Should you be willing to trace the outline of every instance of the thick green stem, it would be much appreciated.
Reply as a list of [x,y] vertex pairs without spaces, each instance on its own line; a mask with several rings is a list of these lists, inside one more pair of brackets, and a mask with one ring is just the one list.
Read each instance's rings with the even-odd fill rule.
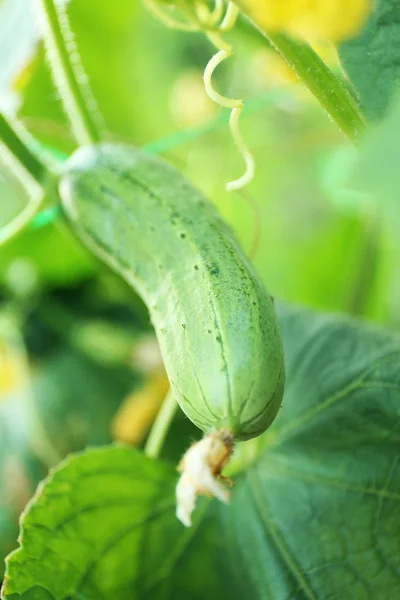
[[355,100],[346,87],[343,81],[332,72],[309,45],[298,42],[282,34],[265,34],[269,41],[327,112],[332,119],[349,139],[354,142],[365,130],[366,124],[362,114]]
[[169,429],[171,423],[178,407],[178,405],[171,390],[167,393],[160,410],[155,420],[145,445],[144,452],[146,456],[153,458],[158,458]]
[[[267,31],[257,19],[258,14],[250,12],[248,15],[256,27],[281,56],[327,112],[331,118],[351,141],[355,142],[366,126],[364,118],[355,100],[342,80],[333,73],[308,44],[293,39],[282,33]],[[239,0],[238,4],[243,7],[244,14],[248,13],[245,3]]]
[[98,115],[97,105],[89,87],[86,75],[81,64],[73,35],[69,27],[65,4],[60,2],[56,5],[54,0],[37,0],[42,22],[42,30],[54,80],[61,96],[67,116],[71,124],[74,135],[79,144],[83,145],[97,143],[101,138],[100,131],[95,119]]

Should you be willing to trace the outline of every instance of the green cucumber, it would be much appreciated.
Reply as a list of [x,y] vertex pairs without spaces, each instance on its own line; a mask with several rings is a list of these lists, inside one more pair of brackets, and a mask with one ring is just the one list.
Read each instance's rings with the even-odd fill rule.
[[264,432],[274,419],[281,404],[284,385],[284,366],[282,344],[273,302],[231,231],[211,204],[172,166],[137,149],[123,145],[101,144],[78,149],[67,162],[60,180],[59,191],[65,214],[79,237],[93,252],[137,291],[147,305],[157,336],[172,390],[183,411],[201,430],[229,429],[239,441],[249,439]]

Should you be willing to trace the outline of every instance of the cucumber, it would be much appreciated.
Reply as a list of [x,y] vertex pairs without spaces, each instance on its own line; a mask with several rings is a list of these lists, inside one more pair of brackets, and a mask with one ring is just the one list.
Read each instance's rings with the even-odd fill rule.
[[102,143],[78,149],[66,163],[59,185],[59,192],[64,211],[79,238],[101,259],[137,291],[147,305],[156,333],[172,390],[183,411],[204,432],[220,429],[230,430],[239,441],[257,436],[267,429],[275,417],[281,404],[284,386],[284,365],[281,338],[272,299],[241,249],[233,233],[210,203],[172,166],[133,147]]

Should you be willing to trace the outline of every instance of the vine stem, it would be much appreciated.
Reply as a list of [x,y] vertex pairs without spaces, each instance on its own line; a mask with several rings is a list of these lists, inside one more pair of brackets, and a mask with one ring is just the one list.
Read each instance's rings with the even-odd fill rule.
[[98,124],[99,116],[98,108],[89,86],[87,77],[82,66],[74,37],[68,23],[68,18],[64,4],[59,3],[55,4],[55,0],[37,0],[38,11],[41,18],[42,31],[54,81],[60,93],[64,108],[71,125],[75,138],[80,145],[93,144],[101,140],[101,128]]
[[166,396],[154,422],[146,442],[144,449],[144,454],[151,458],[158,458],[160,454],[161,450],[174,416],[177,410],[178,406],[172,391],[170,389]]
[[342,80],[333,73],[313,49],[307,44],[301,43],[282,34],[268,34],[269,41],[318,101],[341,130],[352,142],[356,142],[359,137],[366,130],[366,123],[358,105]]
[[260,23],[256,12],[250,11],[243,0],[238,0],[238,4],[251,21],[306,86],[341,130],[352,142],[356,142],[358,138],[366,129],[366,122],[357,103],[343,81],[332,72],[314,50],[307,44],[294,39],[282,33],[267,31]]

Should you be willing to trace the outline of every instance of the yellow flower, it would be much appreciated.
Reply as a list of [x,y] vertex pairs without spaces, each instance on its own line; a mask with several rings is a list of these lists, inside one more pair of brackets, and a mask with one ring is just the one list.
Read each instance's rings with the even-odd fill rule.
[[240,5],[259,26],[267,31],[283,31],[298,37],[311,41],[324,39],[334,43],[355,36],[361,29],[371,9],[371,0],[241,0]]
[[113,439],[126,444],[138,445],[143,441],[159,410],[169,388],[168,380],[164,370],[160,369],[159,371],[152,373],[148,380],[143,386],[127,396],[114,417],[111,428]]

